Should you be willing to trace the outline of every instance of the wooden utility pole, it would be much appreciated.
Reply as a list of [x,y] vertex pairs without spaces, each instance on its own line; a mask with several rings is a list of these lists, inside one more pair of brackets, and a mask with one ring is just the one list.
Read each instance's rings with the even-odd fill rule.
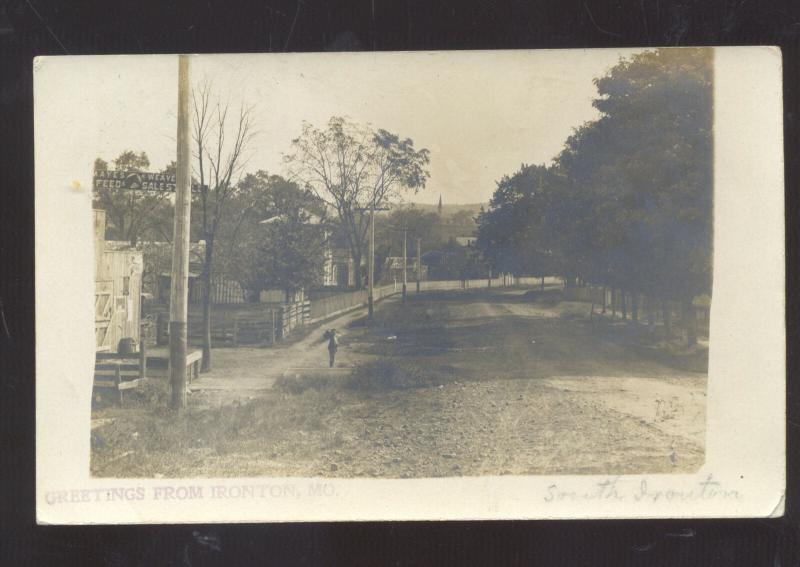
[[407,297],[407,229],[403,228],[403,268],[402,291],[402,300],[405,304]]
[[368,268],[369,272],[368,277],[368,318],[372,321],[374,312],[374,298],[373,294],[374,284],[374,266],[375,226],[375,221],[374,217],[375,209],[373,200],[370,209],[370,234],[369,255]]
[[[361,208],[355,209],[361,211],[369,211],[370,217],[370,225],[369,230],[370,234],[369,241],[368,276],[368,317],[372,321],[374,310],[374,297],[373,293],[374,287],[374,282],[375,238],[375,211],[380,210],[387,211],[389,207],[376,207],[374,199],[369,208]],[[360,266],[355,268],[360,269]]]
[[421,238],[417,236],[416,240],[417,248],[416,258],[417,256],[416,267],[416,292],[419,293],[420,291],[421,264]]
[[186,367],[187,345],[188,290],[189,254],[190,238],[191,188],[189,102],[189,59],[187,55],[179,55],[178,86],[177,161],[177,166],[171,282],[169,338],[171,405],[174,409],[180,409],[186,406]]

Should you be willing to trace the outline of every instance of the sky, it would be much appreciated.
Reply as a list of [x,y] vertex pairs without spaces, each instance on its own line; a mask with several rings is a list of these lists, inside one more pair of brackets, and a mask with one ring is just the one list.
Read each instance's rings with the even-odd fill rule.
[[[191,57],[191,83],[210,82],[216,94],[235,109],[244,104],[253,106],[256,134],[247,150],[246,172],[261,169],[282,175],[286,172],[282,159],[305,121],[322,127],[331,116],[345,116],[357,123],[383,128],[430,150],[430,178],[425,188],[406,200],[424,203],[462,203],[488,202],[499,178],[517,170],[521,164],[546,163],[555,157],[574,128],[599,116],[591,103],[597,92],[592,80],[603,75],[623,57],[629,57],[635,50],[496,51],[480,52],[199,55]],[[109,161],[127,149],[146,152],[155,171],[176,158],[177,56],[134,56],[50,57],[37,62],[47,80],[37,84],[36,97],[56,97],[60,123],[64,124],[63,134],[73,140],[59,158],[73,164],[76,180],[91,184],[91,166],[97,156]]]

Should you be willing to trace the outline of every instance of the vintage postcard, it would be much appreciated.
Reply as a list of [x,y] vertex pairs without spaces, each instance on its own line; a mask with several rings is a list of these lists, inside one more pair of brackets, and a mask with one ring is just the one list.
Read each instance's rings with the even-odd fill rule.
[[532,51],[43,57],[35,61],[37,396],[37,517],[40,524],[567,518],[764,517],[782,515],[785,483],[785,322],[781,53],[770,47]]

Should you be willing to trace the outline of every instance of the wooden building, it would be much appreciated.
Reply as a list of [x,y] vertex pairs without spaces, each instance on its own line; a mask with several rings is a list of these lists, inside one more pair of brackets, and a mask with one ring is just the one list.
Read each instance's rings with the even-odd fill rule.
[[117,352],[120,339],[130,338],[138,345],[140,338],[142,275],[143,261],[142,252],[122,243],[113,243],[105,241],[105,211],[94,209],[95,259],[95,322],[96,350],[104,352]]
[[[403,278],[403,268],[404,262],[402,256],[390,256],[385,259],[383,267],[380,274],[380,280],[386,283],[397,282],[402,282]],[[408,283],[416,281],[417,275],[417,260],[415,256],[407,256],[406,261],[406,275]],[[427,279],[428,266],[423,262],[420,267],[419,279],[423,281]]]
[[329,287],[349,288],[355,286],[355,275],[354,262],[349,252],[346,248],[338,247],[334,248],[328,244],[325,249],[322,287]]

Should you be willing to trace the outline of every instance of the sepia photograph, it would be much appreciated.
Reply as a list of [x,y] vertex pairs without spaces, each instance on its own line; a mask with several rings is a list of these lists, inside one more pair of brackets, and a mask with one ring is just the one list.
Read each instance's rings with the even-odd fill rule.
[[541,51],[48,57],[36,59],[37,269],[37,463],[39,513],[55,523],[291,520],[679,516],[782,513],[782,460],[783,320],[782,179],[776,145],[780,144],[780,53],[768,48],[687,47]]
[[[91,474],[100,477],[312,476],[417,478],[471,475],[603,474],[695,472],[704,462],[706,399],[713,251],[713,52],[712,48],[648,50],[553,56],[509,79],[488,66],[470,74],[460,60],[417,68],[411,82],[377,61],[356,78],[339,68],[302,78],[290,67],[275,70],[254,59],[186,57],[185,155],[175,154],[174,99],[156,96],[140,101],[141,75],[174,74],[174,59],[154,70],[143,64],[97,80],[105,99],[85,112],[100,115],[107,142],[76,168],[93,167],[96,355],[91,430]],[[175,339],[182,340],[179,375],[173,372]]]

